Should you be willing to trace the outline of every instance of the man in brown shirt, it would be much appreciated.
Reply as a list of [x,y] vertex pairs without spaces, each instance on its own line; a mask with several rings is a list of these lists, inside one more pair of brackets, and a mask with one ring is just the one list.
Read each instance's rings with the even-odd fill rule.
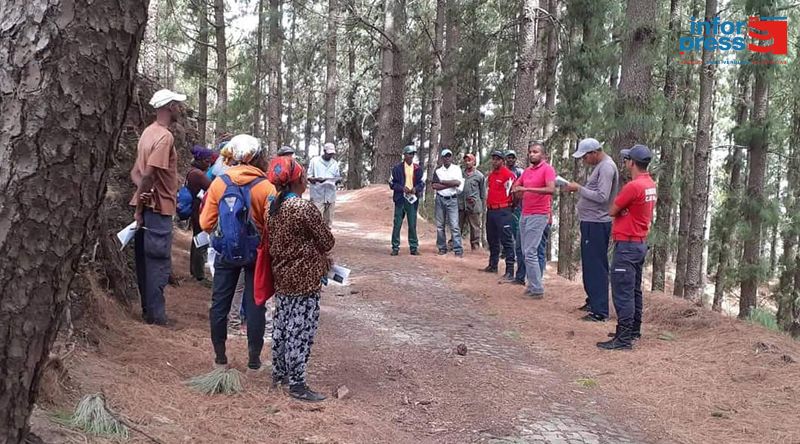
[[176,121],[181,111],[181,102],[186,101],[186,96],[167,90],[160,90],[155,93],[149,104],[156,109],[156,121],[146,128],[140,138],[137,149],[137,157],[131,172],[131,179],[137,188],[129,204],[135,207],[134,217],[137,224],[137,231],[135,237],[135,265],[144,321],[150,324],[167,325],[168,321],[165,311],[164,288],[168,282],[171,268],[172,217],[176,210],[176,197],[178,188],[177,155],[174,145],[174,139],[168,128]]

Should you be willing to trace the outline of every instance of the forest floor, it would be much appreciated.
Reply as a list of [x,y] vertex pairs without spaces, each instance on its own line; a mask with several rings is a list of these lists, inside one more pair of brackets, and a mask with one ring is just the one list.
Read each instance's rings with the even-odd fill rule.
[[[716,314],[662,294],[645,293],[644,337],[631,352],[605,352],[594,347],[615,327],[613,323],[588,323],[578,320],[584,295],[581,284],[557,277],[551,263],[546,271],[544,300],[524,299],[522,287],[498,284],[498,277],[477,271],[487,263],[486,252],[467,253],[463,259],[436,256],[435,231],[427,221],[419,224],[422,256],[412,257],[404,246],[399,257],[388,255],[393,203],[385,186],[341,193],[333,228],[337,241],[333,255],[336,262],[352,269],[350,286],[329,286],[323,290],[321,324],[309,366],[309,384],[331,397],[321,404],[303,404],[268,386],[269,372],[245,380],[245,391],[239,395],[206,397],[189,390],[182,382],[211,369],[213,356],[208,331],[209,289],[188,278],[188,233],[178,230],[173,254],[175,274],[184,278],[182,286],[167,288],[168,312],[178,325],[170,329],[145,325],[105,297],[98,297],[93,311],[97,321],[65,363],[67,377],[58,384],[43,384],[41,407],[33,416],[33,430],[48,442],[106,442],[55,426],[47,417],[50,412],[72,407],[83,394],[104,391],[111,406],[142,430],[164,443],[470,443],[626,443],[653,442],[800,443],[800,344],[782,335]],[[228,342],[233,367],[245,371],[246,338],[233,335]],[[337,400],[334,394],[344,384],[351,396]],[[132,432],[131,442],[151,442],[143,434]],[[463,357],[454,351],[460,343],[468,349]],[[262,356],[266,364],[270,359],[269,343]]]

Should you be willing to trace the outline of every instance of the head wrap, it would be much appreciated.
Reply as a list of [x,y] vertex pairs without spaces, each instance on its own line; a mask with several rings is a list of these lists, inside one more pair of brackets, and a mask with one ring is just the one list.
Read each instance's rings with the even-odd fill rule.
[[213,158],[214,152],[211,150],[201,145],[194,145],[191,149],[191,153],[194,159],[199,161]]
[[302,166],[293,158],[290,156],[280,156],[272,159],[267,173],[269,181],[278,188],[286,188],[291,184],[300,180],[304,171]]
[[221,155],[227,158],[231,164],[248,164],[262,152],[260,141],[256,138],[246,134],[240,134],[235,136],[225,145],[221,151]]

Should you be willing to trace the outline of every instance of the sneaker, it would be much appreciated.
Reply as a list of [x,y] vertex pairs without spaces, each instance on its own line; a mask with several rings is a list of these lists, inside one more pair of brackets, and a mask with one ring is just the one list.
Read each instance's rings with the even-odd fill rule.
[[525,290],[524,296],[537,300],[543,299],[544,295],[544,293],[534,293],[529,290]]
[[447,251],[445,250],[439,250],[437,254],[440,256],[448,254],[447,253]]
[[327,398],[325,396],[319,393],[313,391],[305,384],[296,384],[290,386],[289,395],[294,398],[302,401],[311,402],[319,402],[324,400]]
[[419,251],[415,249],[410,251],[410,255],[415,256],[420,256],[420,252]]
[[[631,336],[631,340],[634,341],[641,339],[641,334],[639,333],[632,333]],[[612,332],[608,333],[608,335],[609,338],[614,338],[616,335],[616,333]]]
[[480,270],[482,271],[492,273],[496,273],[498,272],[498,268],[496,266],[492,266],[490,265],[483,269]]
[[609,319],[608,318],[592,313],[588,313],[588,314],[580,318],[581,320],[589,322],[605,322]]
[[392,256],[397,256],[399,255],[399,251],[397,250],[392,250],[390,254]]
[[588,303],[585,303],[584,305],[578,308],[578,310],[583,311],[589,312],[591,309]]

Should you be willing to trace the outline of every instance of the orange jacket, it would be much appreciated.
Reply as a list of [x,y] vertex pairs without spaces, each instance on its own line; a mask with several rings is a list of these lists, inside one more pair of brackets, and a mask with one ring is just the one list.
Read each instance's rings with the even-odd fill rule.
[[[268,205],[268,198],[277,194],[275,187],[266,179],[266,173],[256,167],[249,165],[238,165],[228,169],[225,174],[230,177],[232,182],[238,185],[246,185],[258,177],[265,177],[263,181],[251,189],[251,215],[259,231],[263,231],[265,211]],[[205,201],[200,216],[200,228],[207,232],[211,232],[217,224],[219,199],[223,196],[226,186],[219,176],[213,180],[204,198]]]

